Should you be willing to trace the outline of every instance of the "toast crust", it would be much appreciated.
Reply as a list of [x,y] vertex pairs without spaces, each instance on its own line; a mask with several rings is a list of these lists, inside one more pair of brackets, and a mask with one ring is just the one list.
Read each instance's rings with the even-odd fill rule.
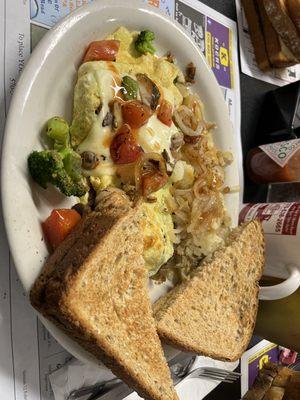
[[300,57],[300,36],[295,25],[294,24],[288,13],[286,4],[285,0],[263,0],[264,7],[269,18],[274,28],[285,44],[294,55],[299,63]]
[[300,0],[286,0],[286,4],[289,15],[295,25],[299,35],[300,35]]
[[263,71],[267,71],[271,69],[270,62],[268,58],[266,44],[261,25],[259,19],[259,17],[256,5],[255,0],[242,0],[242,3],[246,18],[247,18],[248,26],[249,31],[254,51],[256,61],[259,68]]

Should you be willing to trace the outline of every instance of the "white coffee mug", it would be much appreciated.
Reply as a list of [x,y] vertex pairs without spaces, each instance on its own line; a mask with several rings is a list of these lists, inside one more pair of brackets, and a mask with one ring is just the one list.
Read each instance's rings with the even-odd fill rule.
[[239,223],[255,219],[260,220],[264,229],[266,245],[266,266],[263,274],[284,279],[282,283],[272,286],[260,287],[259,296],[260,300],[276,300],[281,299],[290,295],[296,291],[300,285],[300,203],[262,203],[258,204],[245,204],[240,212]]

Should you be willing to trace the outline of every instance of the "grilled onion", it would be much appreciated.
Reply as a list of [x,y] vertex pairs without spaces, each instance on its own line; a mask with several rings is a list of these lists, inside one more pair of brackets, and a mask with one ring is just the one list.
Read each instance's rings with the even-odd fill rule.
[[184,135],[191,136],[199,136],[202,132],[204,128],[204,124],[203,120],[199,120],[191,109],[185,105],[181,105],[174,113],[173,115],[175,124],[180,128]]
[[183,104],[185,105],[192,110],[197,120],[202,121],[204,120],[202,109],[202,103],[197,94],[189,94],[188,96],[184,97]]
[[189,91],[186,85],[186,84],[180,82],[176,82],[176,84],[175,85],[183,97],[184,98],[188,97],[189,95]]

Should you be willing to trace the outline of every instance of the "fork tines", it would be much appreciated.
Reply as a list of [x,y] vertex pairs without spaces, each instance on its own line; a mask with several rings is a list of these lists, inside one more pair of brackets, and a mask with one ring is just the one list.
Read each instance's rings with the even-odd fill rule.
[[201,375],[211,379],[218,380],[224,382],[231,383],[235,381],[240,378],[241,374],[237,372],[235,372],[214,368],[206,367],[201,371]]

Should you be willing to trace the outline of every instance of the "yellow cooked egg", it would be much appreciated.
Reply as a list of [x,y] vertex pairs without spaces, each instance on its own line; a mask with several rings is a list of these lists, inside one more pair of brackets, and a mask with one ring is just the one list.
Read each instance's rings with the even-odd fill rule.
[[173,229],[173,223],[171,215],[166,209],[165,198],[170,195],[168,188],[163,188],[152,195],[158,200],[154,203],[143,203],[143,212],[142,227],[144,238],[144,250],[143,255],[146,267],[149,271],[150,276],[155,274],[163,264],[167,262],[172,256],[174,252],[173,245],[170,235],[170,233]]
[[[134,184],[134,169],[133,164],[121,165],[114,164],[110,154],[110,145],[115,133],[111,126],[103,126],[103,119],[111,111],[109,105],[118,93],[120,89],[122,79],[126,74],[135,80],[138,73],[146,74],[158,87],[162,97],[170,102],[175,109],[182,101],[182,96],[174,83],[175,78],[181,73],[178,67],[164,59],[150,54],[140,55],[134,50],[134,42],[137,36],[138,32],[130,32],[122,26],[113,34],[106,38],[120,40],[120,48],[117,55],[116,62],[96,61],[83,63],[79,69],[74,96],[74,112],[71,130],[72,141],[78,152],[90,151],[96,154],[100,161],[98,166],[92,170],[84,170],[86,176],[91,176],[91,183],[97,192],[109,186],[120,187],[121,183],[128,184]],[[158,270],[173,254],[174,250],[171,235],[173,228],[172,217],[166,208],[166,197],[170,196],[169,190],[164,188],[152,194],[157,200],[152,203],[144,202],[143,207],[144,258],[150,275],[155,274]],[[155,112],[141,128],[135,129],[134,134],[137,142],[145,152],[168,153],[170,160],[173,160],[170,149],[172,136],[178,132],[177,127],[172,123],[170,127],[161,122]]]

